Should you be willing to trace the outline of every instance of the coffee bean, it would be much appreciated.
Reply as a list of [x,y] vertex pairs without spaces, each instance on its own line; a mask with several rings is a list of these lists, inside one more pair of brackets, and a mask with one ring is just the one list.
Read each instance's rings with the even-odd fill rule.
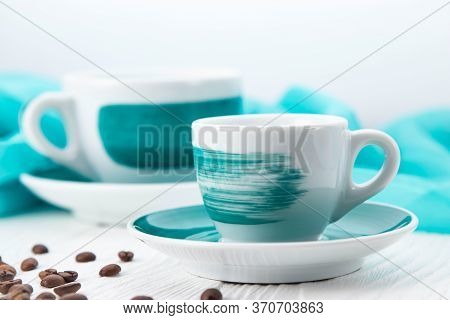
[[59,296],[63,296],[68,294],[75,293],[81,288],[81,284],[76,282],[72,282],[67,284],[54,288],[54,292]]
[[65,282],[68,283],[75,281],[78,277],[78,273],[74,271],[65,271],[63,272],[58,272],[58,276],[59,275],[64,278]]
[[139,295],[134,297],[130,300],[153,300],[153,298],[149,296],[141,295]]
[[11,272],[6,270],[1,270],[0,273],[0,282],[2,281],[6,281],[13,280],[15,276],[14,273]]
[[76,257],[76,261],[79,262],[90,262],[96,260],[96,257],[94,253],[90,252],[81,252],[83,253],[79,253]]
[[20,279],[14,279],[16,280],[12,280],[0,282],[0,293],[5,294],[7,294],[10,288],[15,285],[18,284],[22,284],[22,280]]
[[82,294],[74,293],[66,295],[65,295],[60,298],[60,300],[88,300],[86,296]]
[[48,249],[45,245],[39,244],[37,244],[32,247],[32,252],[35,254],[43,254],[48,253]]
[[116,275],[121,272],[121,268],[119,265],[115,264],[109,264],[101,269],[99,273],[100,276],[103,277],[111,277]]
[[17,284],[12,286],[9,290],[7,296],[6,294],[7,299],[12,300],[29,300],[32,292],[33,292],[33,288],[30,285],[26,284]]
[[8,294],[10,294],[16,291],[25,292],[30,294],[30,296],[33,292],[33,288],[31,285],[27,284],[15,284],[8,290]]
[[212,288],[205,290],[201,295],[201,300],[222,300],[222,294],[219,290],[214,288]]
[[14,277],[17,273],[17,272],[15,268],[8,264],[4,263],[0,265],[0,271],[8,271],[14,274]]
[[39,273],[39,277],[41,280],[47,276],[53,274],[58,274],[57,270],[55,269],[47,269],[45,270],[44,270],[40,272]]
[[7,295],[7,299],[12,300],[30,300],[30,294],[26,292],[22,292],[18,291]]
[[64,284],[65,284],[64,278],[59,275],[55,275],[53,274],[45,277],[41,282],[41,286],[48,288],[52,288],[60,286]]
[[56,296],[52,293],[50,292],[44,292],[40,294],[34,299],[37,300],[56,300]]
[[36,269],[37,265],[38,267],[38,262],[36,259],[32,258],[27,258],[29,259],[25,259],[21,264],[21,270],[24,271],[30,271]]
[[118,254],[119,257],[122,262],[128,262],[132,260],[134,256],[133,252],[129,251],[120,251]]

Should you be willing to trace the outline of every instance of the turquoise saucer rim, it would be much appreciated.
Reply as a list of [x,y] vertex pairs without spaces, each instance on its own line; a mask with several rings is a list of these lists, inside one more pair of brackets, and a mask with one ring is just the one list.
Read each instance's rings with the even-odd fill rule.
[[167,243],[175,243],[193,247],[206,246],[206,247],[217,246],[230,248],[235,247],[277,247],[281,246],[285,247],[294,246],[296,247],[301,246],[305,247],[328,246],[339,245],[356,241],[360,242],[367,246],[364,240],[370,241],[375,239],[395,237],[402,234],[409,233],[415,230],[418,224],[418,219],[414,213],[404,208],[390,204],[368,201],[363,204],[368,205],[376,206],[398,210],[411,218],[408,223],[396,229],[371,235],[349,236],[350,238],[340,239],[309,241],[279,242],[216,242],[187,239],[179,239],[160,236],[150,234],[137,229],[135,223],[143,217],[156,213],[176,210],[182,208],[202,206],[202,204],[186,206],[161,210],[157,210],[151,213],[145,213],[134,217],[127,223],[127,229],[139,239],[143,240],[143,238],[150,240]]

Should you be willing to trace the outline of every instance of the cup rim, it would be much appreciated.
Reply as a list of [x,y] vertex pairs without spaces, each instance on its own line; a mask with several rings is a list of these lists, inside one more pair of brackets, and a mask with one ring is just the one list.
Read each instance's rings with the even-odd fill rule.
[[196,84],[213,81],[228,81],[232,80],[236,81],[240,80],[241,76],[240,72],[236,68],[216,67],[209,68],[201,67],[155,67],[151,68],[114,68],[109,71],[104,71],[96,69],[87,69],[68,73],[63,76],[63,83],[70,84],[78,84],[82,82],[88,81],[95,84],[101,85],[112,84],[116,85],[118,82],[116,78],[125,80],[131,83],[146,83],[150,84],[159,83],[184,83],[186,82]]
[[69,73],[62,77],[63,89],[73,93],[82,92],[92,96],[105,97],[105,96],[122,98],[126,100],[150,100],[156,103],[177,103],[207,101],[241,97],[242,93],[241,74],[237,69],[231,68],[180,67],[157,67],[153,68],[118,68],[105,71],[93,69]]
[[337,126],[347,128],[348,126],[348,120],[340,116],[320,114],[300,113],[268,113],[266,114],[253,114],[239,115],[221,116],[198,119],[192,123],[192,128],[197,128],[206,126],[226,128],[227,127],[236,127],[243,128],[248,127],[261,128],[280,127],[284,128],[295,127],[332,127]]

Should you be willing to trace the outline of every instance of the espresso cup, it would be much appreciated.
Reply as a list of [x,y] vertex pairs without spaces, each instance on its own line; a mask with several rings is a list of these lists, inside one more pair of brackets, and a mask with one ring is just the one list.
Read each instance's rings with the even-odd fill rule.
[[[95,71],[70,74],[63,78],[63,92],[50,92],[42,94],[30,102],[22,116],[22,130],[28,142],[38,151],[59,163],[95,181],[110,182],[154,182],[179,180],[181,176],[191,173],[194,179],[190,123],[199,118],[223,115],[241,114],[242,105],[240,76],[236,71],[225,69],[159,69],[139,72],[130,71],[116,72],[113,76]],[[43,115],[52,109],[60,114],[65,128],[68,144],[63,148],[59,148],[50,142],[44,134],[40,125]]]
[[[400,159],[398,146],[390,136],[378,130],[363,130],[349,131],[347,120],[338,116],[305,114],[264,114],[214,117],[197,120],[192,124],[195,167],[206,210],[222,237],[222,241],[239,242],[280,242],[317,240],[327,226],[341,218],[353,208],[382,190],[396,176]],[[384,150],[385,160],[381,169],[371,180],[357,185],[352,179],[352,170],[359,151],[367,145],[377,145]]]

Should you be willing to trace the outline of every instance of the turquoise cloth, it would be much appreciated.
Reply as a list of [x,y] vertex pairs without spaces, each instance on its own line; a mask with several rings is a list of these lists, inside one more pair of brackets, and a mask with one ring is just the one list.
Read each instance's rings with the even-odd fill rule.
[[[41,202],[35,197],[23,186],[19,183],[18,178],[21,173],[28,172],[32,172],[51,169],[55,167],[54,163],[36,152],[26,144],[22,136],[19,132],[19,114],[24,105],[30,100],[42,92],[58,90],[60,85],[46,78],[26,74],[16,73],[0,73],[0,217],[16,213],[37,205]],[[43,119],[46,134],[53,137],[53,141],[58,141],[64,138],[64,134],[59,121],[50,114]]]
[[[391,135],[399,144],[402,158],[399,173],[389,186],[370,200],[385,202],[405,207],[417,214],[420,220],[419,230],[434,232],[450,233],[450,107],[442,107],[412,115],[408,115],[385,126],[380,129]],[[19,117],[20,111],[28,101],[41,92],[58,90],[60,85],[48,79],[27,74],[0,74],[0,217],[22,211],[40,203],[17,181],[20,173],[50,170],[56,167],[54,163],[32,150],[24,141],[19,131]],[[285,111],[294,106],[290,112],[303,113],[333,114],[345,117],[349,122],[350,129],[355,130],[361,127],[354,109],[346,104],[331,97],[318,93],[312,95],[312,91],[301,87],[295,87],[288,90],[277,104],[270,104],[250,99],[244,99],[244,113],[277,113]],[[359,182],[365,181],[374,175],[383,161],[383,153],[376,147],[366,147],[358,157],[354,174],[354,179]],[[43,118],[42,126],[46,136],[58,145],[65,145],[65,139],[63,127],[56,114],[50,114]]]

